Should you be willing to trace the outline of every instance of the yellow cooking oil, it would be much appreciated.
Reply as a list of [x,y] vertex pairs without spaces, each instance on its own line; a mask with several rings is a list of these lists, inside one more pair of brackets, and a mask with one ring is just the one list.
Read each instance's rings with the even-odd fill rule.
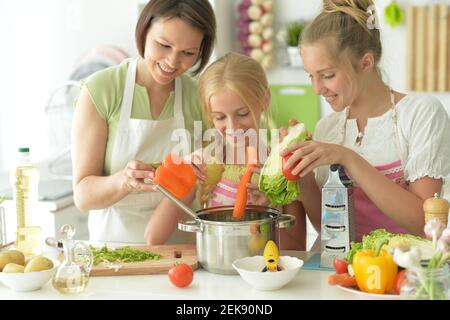
[[87,275],[81,274],[75,274],[71,275],[67,274],[63,276],[57,276],[52,279],[52,284],[55,289],[59,292],[63,294],[76,294],[82,292],[86,288],[89,278]]
[[20,249],[26,256],[33,255],[37,255],[41,253],[41,245],[40,228],[34,225],[33,221],[37,216],[36,212],[38,205],[38,188],[40,175],[38,169],[31,164],[30,157],[29,148],[19,148],[18,153],[18,164],[10,171],[10,181],[13,191],[13,195],[16,211],[16,227],[17,233],[16,246],[22,248]]
[[42,239],[42,229],[38,226],[33,226],[29,227],[17,228],[17,235],[16,246],[17,250],[21,251],[25,256],[36,256],[42,253],[41,247]]
[[38,169],[30,164],[31,165],[17,166],[12,171],[11,178],[11,182],[13,189],[16,210],[17,228],[21,228],[31,226],[33,222],[33,211],[36,210],[38,199],[38,195],[39,173]]

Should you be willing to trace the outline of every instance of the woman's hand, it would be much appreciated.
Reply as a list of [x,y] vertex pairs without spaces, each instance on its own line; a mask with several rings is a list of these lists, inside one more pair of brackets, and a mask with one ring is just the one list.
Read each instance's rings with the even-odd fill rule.
[[[267,206],[269,203],[267,199],[264,194],[260,191],[258,186],[252,183],[248,183],[247,186],[248,202],[249,202],[254,205],[256,205]],[[252,170],[253,174],[260,174],[262,168],[258,167],[253,167]]]
[[[292,167],[292,174],[295,175],[300,172],[300,177],[303,177],[319,166],[335,164],[342,164],[344,167],[351,150],[340,145],[334,144],[323,143],[311,140],[293,144],[293,145],[281,151],[280,155],[284,156],[292,152],[292,155],[285,164],[285,168],[288,169]],[[299,161],[299,162],[294,168],[293,165]]]
[[129,161],[122,173],[124,181],[123,184],[126,189],[130,192],[150,191],[154,191],[154,184],[145,179],[147,178],[154,179],[154,170],[155,170],[151,164],[147,164],[141,161],[137,160],[133,160]]
[[[284,127],[280,127],[280,142],[282,141],[284,137],[288,134],[288,129]],[[298,124],[298,121],[294,119],[289,119],[288,122],[289,126],[293,126],[292,127]]]

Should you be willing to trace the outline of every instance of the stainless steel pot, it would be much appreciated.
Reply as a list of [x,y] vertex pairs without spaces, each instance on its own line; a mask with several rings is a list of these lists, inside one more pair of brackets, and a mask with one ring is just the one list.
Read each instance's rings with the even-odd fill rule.
[[260,206],[252,206],[250,205],[246,207],[246,212],[243,219],[237,221],[232,219],[233,206],[227,206],[213,207],[197,211],[197,217],[195,220],[179,222],[178,227],[180,230],[188,232],[196,232],[196,248],[198,260],[202,267],[208,271],[221,274],[237,274],[232,265],[233,261],[240,258],[257,255],[262,255],[267,240],[273,240],[277,243],[276,230],[279,228],[287,228],[293,225],[295,221],[295,217],[291,215],[282,214],[278,209]]

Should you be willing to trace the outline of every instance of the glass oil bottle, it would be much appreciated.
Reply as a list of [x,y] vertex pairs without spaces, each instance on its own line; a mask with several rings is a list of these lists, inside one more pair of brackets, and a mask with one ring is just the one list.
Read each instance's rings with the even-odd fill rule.
[[37,217],[36,211],[38,206],[38,188],[40,175],[38,169],[31,163],[30,156],[30,152],[29,148],[18,148],[18,164],[10,171],[10,181],[13,191],[13,196],[15,204],[17,224],[16,225],[17,234],[16,247],[27,256],[39,255],[41,252],[41,230],[39,226],[34,225],[34,221]]
[[53,287],[62,294],[75,294],[84,291],[88,283],[89,275],[93,261],[93,256],[91,251],[85,243],[81,242],[77,242],[72,239],[75,233],[75,228],[70,225],[64,225],[61,229],[62,239],[64,251],[64,261],[59,267],[52,280]]

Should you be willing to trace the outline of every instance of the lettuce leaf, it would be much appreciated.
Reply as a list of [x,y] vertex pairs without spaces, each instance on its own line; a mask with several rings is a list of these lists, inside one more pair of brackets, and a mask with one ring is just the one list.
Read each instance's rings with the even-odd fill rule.
[[376,229],[371,232],[367,235],[364,235],[361,242],[351,242],[351,249],[347,255],[346,260],[350,263],[352,263],[353,257],[356,252],[363,250],[370,249],[375,250],[377,242],[384,239],[389,240],[388,244],[384,245],[383,249],[391,253],[393,252],[395,248],[406,247],[404,246],[411,247],[415,246],[419,248],[422,255],[422,259],[430,259],[433,250],[431,241],[418,236],[416,236],[409,234],[399,234],[391,233],[383,229]]
[[297,181],[290,181],[285,178],[282,172],[282,158],[280,155],[281,150],[282,150],[294,143],[306,141],[307,136],[307,132],[303,123],[299,123],[295,126],[289,127],[288,134],[281,143],[277,145],[272,149],[270,154],[261,171],[259,182],[259,190],[264,193],[271,203],[271,205],[285,205],[290,203],[301,194],[300,193]]

